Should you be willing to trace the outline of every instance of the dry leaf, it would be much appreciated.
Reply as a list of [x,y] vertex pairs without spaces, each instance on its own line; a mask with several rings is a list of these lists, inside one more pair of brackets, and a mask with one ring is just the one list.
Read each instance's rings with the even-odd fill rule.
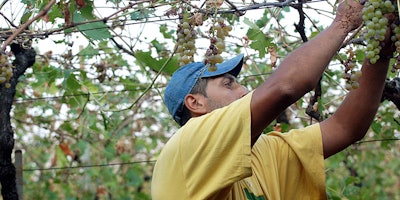
[[271,66],[272,67],[276,67],[277,58],[277,54],[275,48],[276,47],[271,46],[267,48],[269,49],[268,50],[270,54]]
[[248,47],[250,41],[248,37],[247,36],[243,36],[242,39],[244,40],[244,44],[243,45],[245,48]]
[[68,156],[68,155],[72,157],[75,157],[73,156],[74,154],[69,147],[70,146],[66,143],[63,142],[59,144],[59,146],[66,156]]
[[70,26],[71,24],[71,18],[70,13],[68,7],[64,8],[64,16],[65,24],[66,26]]
[[42,20],[46,22],[49,22],[50,20],[48,15],[46,13],[45,15],[41,17]]
[[76,4],[77,4],[79,8],[81,8],[85,6],[86,6],[86,4],[84,0],[76,0]]
[[204,14],[202,13],[195,13],[194,16],[194,25],[197,26],[201,26],[203,24],[203,20]]
[[207,0],[206,3],[206,7],[209,8],[218,8],[223,4],[224,0]]

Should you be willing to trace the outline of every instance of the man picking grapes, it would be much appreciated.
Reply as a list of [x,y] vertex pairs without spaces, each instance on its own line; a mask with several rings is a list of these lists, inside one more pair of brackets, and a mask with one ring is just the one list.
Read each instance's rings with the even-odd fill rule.
[[237,82],[236,78],[242,67],[243,55],[239,55],[218,65],[216,71],[208,71],[206,66],[201,62],[185,65],[175,72],[165,92],[165,103],[176,122],[182,126],[172,137],[165,146],[155,165],[152,183],[152,199],[172,200],[185,199],[193,200],[212,199],[290,199],[326,199],[325,183],[324,160],[359,140],[365,135],[378,108],[389,64],[389,58],[393,53],[389,39],[382,47],[379,58],[373,65],[367,59],[363,65],[358,89],[350,91],[336,112],[325,121],[300,129],[292,130],[284,134],[276,132],[261,134],[266,127],[285,109],[315,87],[326,67],[348,34],[362,24],[362,5],[354,0],[346,0],[338,6],[337,14],[331,25],[317,36],[290,54],[264,83],[251,92]]

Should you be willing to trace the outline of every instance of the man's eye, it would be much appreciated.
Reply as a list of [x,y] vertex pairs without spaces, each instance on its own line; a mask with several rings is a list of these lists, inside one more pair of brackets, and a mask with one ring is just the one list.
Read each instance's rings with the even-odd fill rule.
[[227,83],[226,81],[224,85],[230,88],[232,85],[232,81],[227,81]]

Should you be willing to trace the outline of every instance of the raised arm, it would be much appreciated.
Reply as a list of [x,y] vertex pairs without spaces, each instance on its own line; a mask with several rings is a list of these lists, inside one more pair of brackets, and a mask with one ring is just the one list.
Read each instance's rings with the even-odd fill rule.
[[362,23],[361,12],[362,6],[358,1],[352,0],[345,0],[339,5],[336,17],[331,25],[317,36],[287,56],[274,73],[259,87],[254,91],[251,104],[252,126],[252,144],[254,144],[262,131],[270,123],[285,109],[315,87],[323,72],[328,64],[331,60],[349,32],[358,27]]
[[389,65],[389,57],[393,54],[394,48],[390,40],[390,28],[387,28],[386,41],[381,52],[381,59],[378,60],[376,64],[370,64],[368,60],[365,60],[362,67],[362,75],[359,81],[360,88],[350,91],[341,105],[335,113],[328,119],[321,123],[322,139],[323,139],[324,157],[326,158],[342,150],[351,144],[363,138],[368,130],[380,104]]

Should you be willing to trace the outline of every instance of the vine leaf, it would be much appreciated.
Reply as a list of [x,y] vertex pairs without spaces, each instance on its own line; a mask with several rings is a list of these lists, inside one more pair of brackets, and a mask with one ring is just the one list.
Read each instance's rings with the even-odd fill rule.
[[[152,57],[151,55],[151,51],[147,52],[141,51],[136,51],[135,54],[137,60],[140,65],[149,67],[153,70],[159,72],[164,63],[168,60],[167,58],[163,58],[158,60]],[[176,58],[172,58],[174,59],[171,59],[164,69],[164,73],[165,71],[168,75],[172,75],[172,73],[176,71],[179,68],[178,61]]]
[[[82,32],[88,39],[99,40],[104,40],[112,37],[112,36],[108,29],[107,25],[102,22],[90,22],[92,23],[87,23],[77,26],[78,30]],[[74,23],[80,23],[88,20],[84,16],[78,12],[74,12]]]
[[244,19],[244,23],[245,23],[250,27],[247,33],[247,37],[251,40],[252,40],[251,44],[249,46],[253,49],[259,51],[260,58],[263,58],[267,53],[267,48],[272,45],[272,38],[269,37],[263,33],[261,29],[257,25],[252,22],[247,18]]

